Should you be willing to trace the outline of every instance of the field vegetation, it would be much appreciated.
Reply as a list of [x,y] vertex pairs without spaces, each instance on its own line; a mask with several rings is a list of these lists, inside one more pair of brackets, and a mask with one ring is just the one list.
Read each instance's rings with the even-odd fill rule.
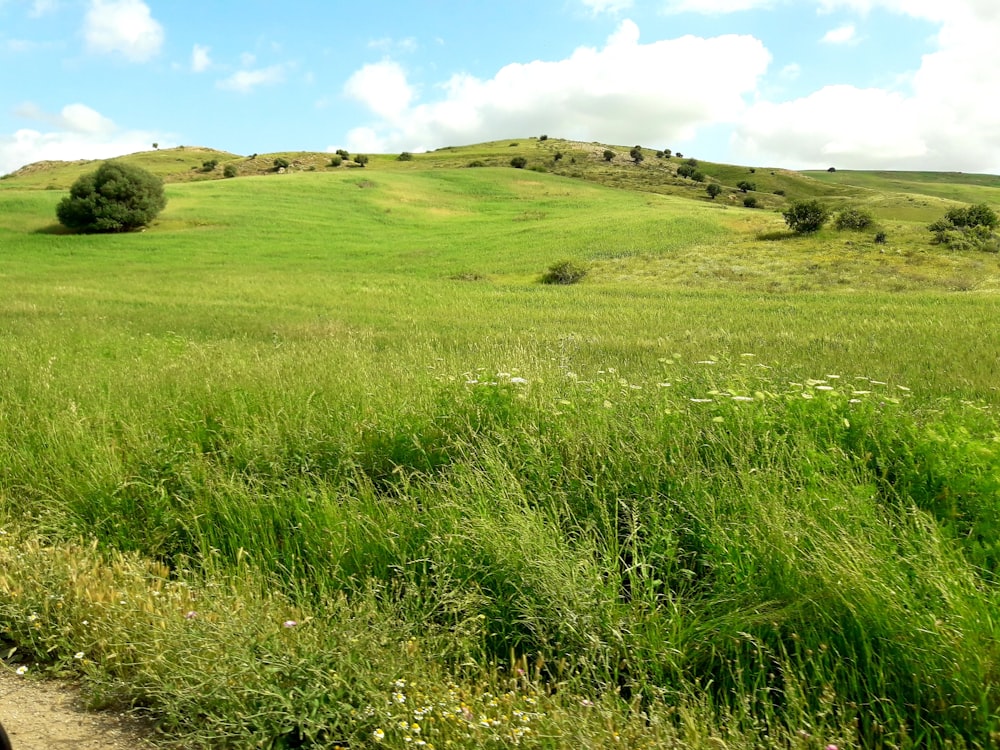
[[[714,200],[657,149],[577,143],[546,136],[368,159],[331,166],[331,154],[265,154],[247,158],[204,149],[161,150],[129,158],[167,180],[168,205],[145,233],[67,235],[54,218],[65,189],[94,165],[43,165],[0,180],[0,640],[9,667],[80,678],[93,706],[128,706],[156,721],[163,743],[185,747],[732,748],[991,747],[1000,739],[1000,442],[998,254],[933,244],[927,225],[965,203],[1000,205],[986,178],[793,172],[702,163],[696,168],[724,189]],[[781,216],[794,200],[870,216],[876,225],[795,235]],[[541,282],[554,267],[586,270],[570,284]],[[238,166],[237,178],[199,171],[209,159]]]

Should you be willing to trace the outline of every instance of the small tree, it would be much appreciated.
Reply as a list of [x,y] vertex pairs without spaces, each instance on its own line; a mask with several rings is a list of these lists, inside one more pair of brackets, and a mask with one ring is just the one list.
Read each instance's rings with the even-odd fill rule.
[[668,159],[671,158],[672,154],[672,150],[668,148],[663,150],[664,157]]
[[756,186],[755,183],[745,180],[738,182],[737,187],[741,192],[745,193],[756,190]]
[[62,199],[56,209],[57,219],[65,226],[71,229],[84,232],[105,233],[130,231],[146,225],[154,219],[167,203],[161,179],[146,170],[117,161],[109,161],[103,163],[95,172],[82,176],[72,185],[69,196]]
[[675,154],[677,158],[683,158],[683,153],[679,152],[675,152],[677,153]]
[[839,230],[849,230],[862,231],[867,229],[874,224],[874,218],[871,213],[859,208],[849,208],[840,211],[835,220],[834,225]]
[[367,165],[369,161],[369,157],[367,155],[363,155],[359,154],[354,157],[354,162],[363,168]]
[[637,145],[630,150],[630,156],[634,163],[637,164],[641,163],[644,159],[644,157],[641,146]]
[[350,156],[349,152],[343,149],[339,149],[334,152],[338,155],[344,160],[350,160]]
[[283,157],[277,157],[273,162],[275,170],[286,169],[291,165],[288,159]]
[[603,157],[605,161],[610,162],[614,159],[616,155],[615,152],[609,149],[605,149],[603,153]]
[[544,134],[539,137],[540,142],[541,141],[545,141],[548,140],[548,135],[546,134]]
[[706,187],[706,191],[712,200],[713,200],[720,194],[723,192],[721,186],[716,183],[711,183]]
[[224,166],[223,172],[224,178],[234,178],[238,175],[238,171],[236,165],[229,163]]
[[797,234],[807,234],[819,231],[829,218],[829,211],[817,200],[801,201],[793,203],[783,214],[786,224]]
[[686,164],[681,164],[677,169],[677,175],[683,178],[688,178],[692,176],[695,172],[695,168],[691,166]]
[[152,142],[152,147],[157,150],[158,150],[159,146],[160,145],[156,142],[154,142],[153,144]]
[[704,174],[700,171],[696,170],[689,176],[691,180],[698,183],[703,183],[706,178]]
[[527,163],[527,159],[522,156],[517,156],[512,158],[510,162],[511,166],[517,169],[522,169],[526,167]]
[[412,161],[414,157],[411,152],[404,151],[397,157],[397,161]]

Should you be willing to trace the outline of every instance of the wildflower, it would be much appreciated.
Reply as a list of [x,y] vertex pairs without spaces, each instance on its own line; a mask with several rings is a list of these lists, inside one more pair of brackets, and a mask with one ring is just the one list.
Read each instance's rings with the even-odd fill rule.
[[690,401],[694,403],[710,403],[714,400],[713,399],[705,398],[691,398]]
[[297,621],[293,620],[287,620],[283,622],[283,627],[288,628],[292,628],[298,625]]
[[374,739],[378,742],[382,742],[385,737],[385,732],[380,728],[376,728],[373,733]]
[[406,696],[400,692],[395,692],[393,695],[393,699],[395,703],[401,704],[405,704],[406,700]]
[[732,400],[738,402],[752,402],[755,400],[753,397],[745,396],[732,396]]
[[837,745],[833,744],[828,744],[825,749],[826,750],[839,750]]
[[22,676],[26,674],[28,671],[28,667],[22,665],[16,669],[16,673],[18,676]]
[[185,615],[185,619],[190,620],[194,620],[197,616],[197,612],[192,610],[193,611],[188,611]]
[[661,382],[656,384],[658,386],[656,387],[664,388],[671,387],[672,384],[668,382]]
[[515,384],[527,384],[528,382],[526,378],[520,377],[513,377],[510,379],[510,383]]
[[815,386],[816,391],[817,390],[824,391],[831,391],[835,389],[831,386],[827,385],[819,385]]
[[604,400],[603,404],[604,408],[608,409],[612,408],[613,404],[608,400]]
[[401,690],[405,689],[406,685],[406,681],[402,679],[397,679],[393,685],[397,690]]
[[81,651],[74,653],[74,659],[78,660],[82,660],[85,656],[85,653]]
[[590,707],[594,706],[594,702],[588,699],[584,699],[580,701],[580,705],[586,707]]

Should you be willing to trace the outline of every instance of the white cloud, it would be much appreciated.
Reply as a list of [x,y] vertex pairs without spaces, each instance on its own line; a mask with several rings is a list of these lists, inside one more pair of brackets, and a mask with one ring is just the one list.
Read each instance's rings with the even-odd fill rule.
[[416,40],[412,37],[397,40],[390,37],[383,37],[385,38],[374,39],[368,42],[368,48],[386,52],[396,51],[404,53],[412,53],[417,51],[419,46]]
[[581,0],[584,6],[588,8],[595,15],[603,13],[617,13],[628,9],[633,6],[633,0]]
[[995,96],[1000,84],[1000,5],[993,0],[953,0],[949,3],[902,0],[821,0],[821,7],[838,8],[846,6],[861,13],[877,8],[941,23],[935,52],[923,56],[917,69],[898,90],[830,86],[798,100],[783,103],[759,102],[752,107],[732,138],[737,159],[754,163],[773,163],[791,167],[822,166],[836,156],[837,167],[959,170],[1000,173],[1000,100]]
[[201,73],[208,69],[212,63],[209,53],[211,47],[195,44],[192,51],[191,62],[191,70],[196,73]]
[[856,27],[852,24],[847,24],[842,26],[832,29],[825,34],[821,41],[830,44],[849,44],[857,42]]
[[147,61],[159,53],[164,40],[164,29],[152,16],[149,7],[141,0],[90,0],[90,6],[86,15],[83,33],[88,51],[104,54],[119,53],[132,62]]
[[797,63],[791,63],[784,66],[779,73],[780,77],[786,80],[796,80],[801,74],[801,66]]
[[289,65],[285,64],[278,64],[255,70],[245,70],[239,71],[217,83],[218,88],[243,93],[250,93],[254,88],[264,85],[273,85],[284,82]]
[[686,13],[696,13],[706,15],[715,15],[753,10],[770,9],[780,2],[780,0],[666,0],[663,11],[669,14]]
[[345,85],[344,92],[347,96],[363,103],[376,114],[383,118],[392,119],[407,109],[415,93],[408,83],[405,73],[400,65],[389,60],[378,63],[366,65],[352,75]]
[[645,44],[639,42],[639,28],[630,20],[623,21],[602,50],[581,46],[566,60],[508,64],[487,81],[460,73],[439,86],[438,100],[404,107],[399,104],[412,90],[399,67],[379,69],[396,90],[396,97],[377,98],[373,93],[362,99],[382,120],[349,133],[349,147],[369,151],[423,150],[457,142],[473,142],[541,132],[577,139],[665,146],[677,140],[690,138],[700,126],[716,122],[734,122],[746,108],[744,96],[754,92],[771,59],[762,42],[750,36],[729,35],[708,39],[691,36]]
[[14,115],[44,123],[48,127],[20,129],[11,134],[0,134],[0,173],[7,173],[32,162],[46,160],[104,159],[151,148],[152,142],[166,143],[168,138],[161,134],[138,130],[120,130],[113,121],[87,106],[79,103],[67,105],[57,114],[48,114],[30,102],[15,107]]
[[28,14],[33,18],[39,18],[52,12],[58,8],[59,4],[59,0],[33,0],[31,9]]

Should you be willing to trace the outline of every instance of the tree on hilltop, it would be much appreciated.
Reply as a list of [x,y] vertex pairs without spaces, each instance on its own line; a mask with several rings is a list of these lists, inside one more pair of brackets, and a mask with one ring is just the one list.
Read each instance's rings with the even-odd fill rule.
[[94,172],[82,176],[75,181],[70,190],[70,195],[62,199],[56,209],[58,221],[69,229],[90,233],[106,233],[130,231],[149,224],[167,204],[162,179],[144,169],[117,161],[106,161]]

